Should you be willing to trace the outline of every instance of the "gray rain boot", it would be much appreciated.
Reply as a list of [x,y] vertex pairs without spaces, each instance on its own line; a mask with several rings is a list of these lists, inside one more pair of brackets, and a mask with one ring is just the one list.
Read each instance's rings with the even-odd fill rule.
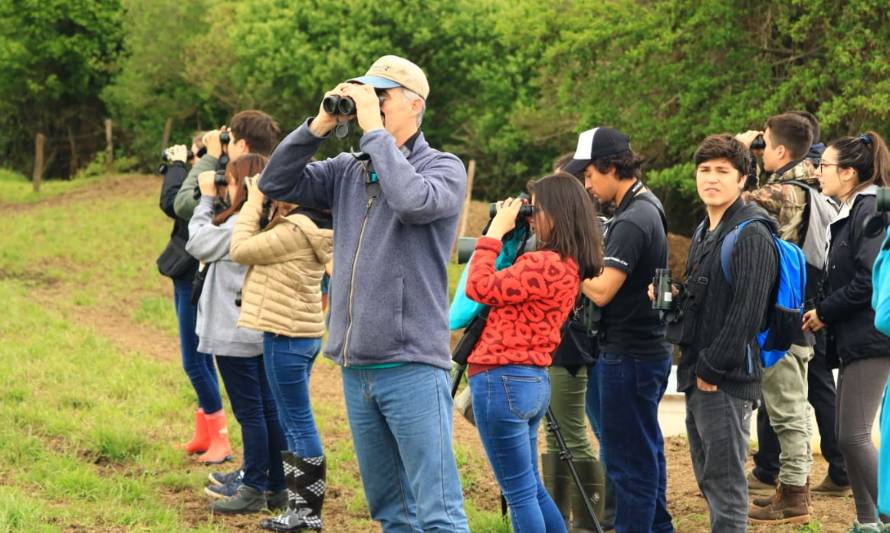
[[570,525],[571,497],[571,491],[575,490],[572,478],[567,464],[561,460],[558,453],[543,453],[542,458],[543,483],[547,491],[555,503],[568,529]]
[[[573,460],[574,464],[582,483],[586,495],[590,499],[597,519],[605,530],[604,517],[604,507],[606,502],[605,485],[606,474],[602,463],[595,460]],[[573,519],[570,530],[574,533],[591,533],[596,530],[595,526],[588,513],[587,507],[575,485],[572,481],[571,490],[571,503]]]

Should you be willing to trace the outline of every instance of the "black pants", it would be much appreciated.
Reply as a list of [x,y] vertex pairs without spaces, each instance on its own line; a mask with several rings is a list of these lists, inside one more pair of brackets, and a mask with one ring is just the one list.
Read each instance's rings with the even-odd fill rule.
[[[827,364],[825,350],[825,337],[822,333],[816,336],[813,359],[809,362],[808,373],[808,399],[814,410],[821,441],[821,451],[823,456],[829,463],[828,475],[833,482],[839,485],[848,485],[849,481],[844,461],[838,443],[836,431],[836,387],[832,373]],[[775,483],[780,469],[780,446],[777,436],[772,428],[765,408],[759,408],[757,418],[758,450],[754,457],[754,473],[757,478],[766,483]]]

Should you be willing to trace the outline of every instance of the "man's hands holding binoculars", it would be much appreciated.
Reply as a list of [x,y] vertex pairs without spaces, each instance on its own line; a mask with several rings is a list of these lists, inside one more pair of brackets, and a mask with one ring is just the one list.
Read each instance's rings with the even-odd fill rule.
[[367,133],[384,127],[381,111],[381,99],[372,86],[353,83],[342,83],[325,94],[325,98],[333,95],[342,98],[349,97],[355,102],[355,114],[345,116],[329,112],[323,103],[320,105],[318,114],[312,122],[310,128],[315,135],[321,137],[327,135],[338,123],[355,117],[360,128]]

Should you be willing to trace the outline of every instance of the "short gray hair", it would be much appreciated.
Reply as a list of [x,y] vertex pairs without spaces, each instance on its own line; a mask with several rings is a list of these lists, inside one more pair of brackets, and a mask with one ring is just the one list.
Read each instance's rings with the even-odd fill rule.
[[417,125],[418,129],[421,125],[426,108],[426,102],[420,95],[413,91],[404,87],[401,87],[402,93],[406,100],[411,101],[417,100],[421,100],[422,104],[421,110],[417,118]]

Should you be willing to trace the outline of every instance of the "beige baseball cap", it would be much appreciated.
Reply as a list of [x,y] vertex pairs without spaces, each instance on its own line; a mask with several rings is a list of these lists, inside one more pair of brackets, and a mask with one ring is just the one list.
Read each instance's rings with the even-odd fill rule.
[[418,66],[409,60],[393,55],[387,55],[377,59],[364,76],[351,79],[348,81],[369,85],[378,89],[386,89],[398,87],[403,87],[416,93],[426,100],[429,94],[429,86],[426,76]]

